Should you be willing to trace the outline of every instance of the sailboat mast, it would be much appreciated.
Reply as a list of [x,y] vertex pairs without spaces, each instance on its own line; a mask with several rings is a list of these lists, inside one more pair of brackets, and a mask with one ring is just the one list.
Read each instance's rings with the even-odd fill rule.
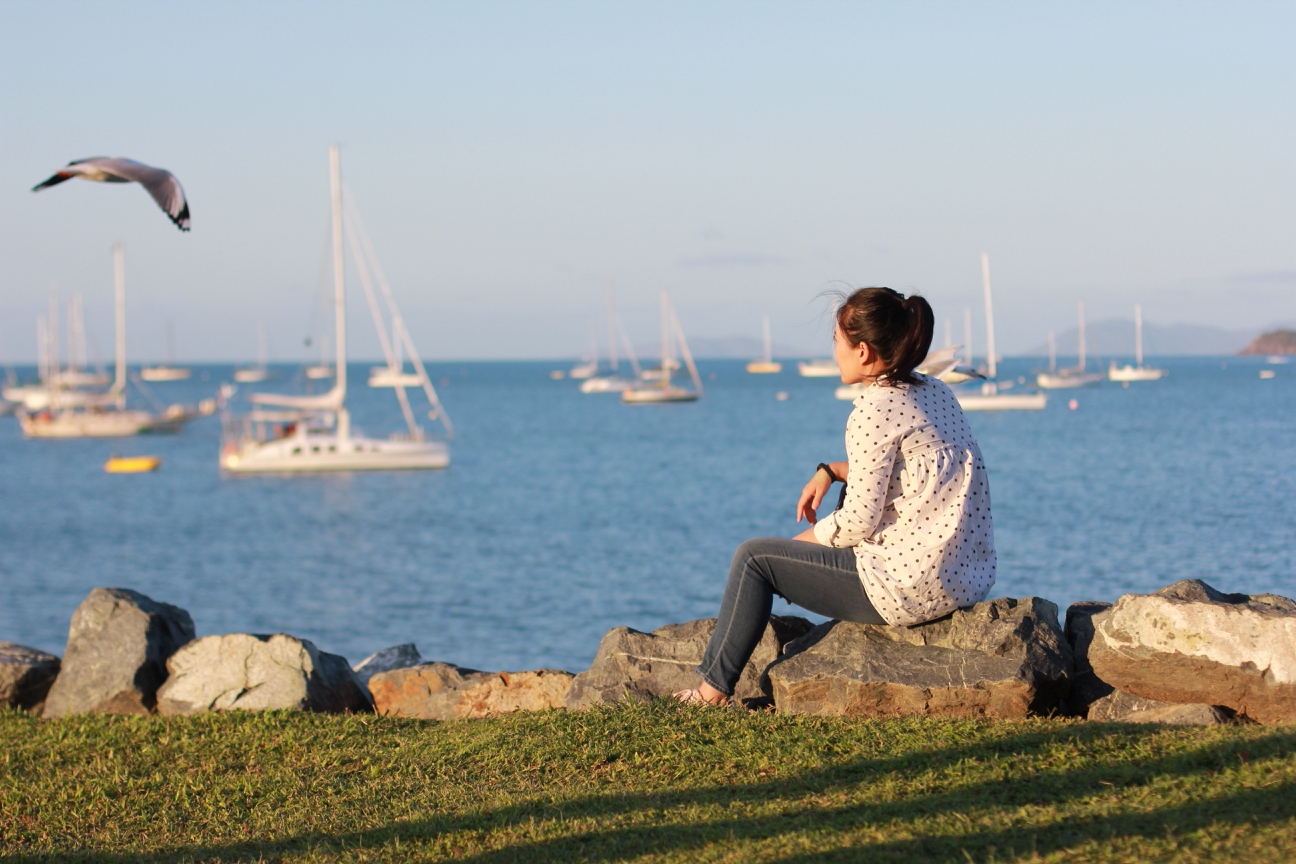
[[62,353],[59,332],[59,306],[57,293],[52,289],[48,297],[49,310],[49,332],[51,367],[55,380],[62,376]]
[[764,362],[768,364],[772,362],[772,351],[769,318],[767,314],[763,318],[763,334],[764,356]]
[[971,312],[970,308],[965,307],[963,311],[964,327],[964,353],[966,364],[970,367],[974,366],[973,356]]
[[1052,373],[1056,371],[1056,348],[1055,337],[1053,331],[1048,331],[1048,338],[1049,364],[1049,372]]
[[991,287],[988,258],[987,253],[982,253],[982,267],[987,336],[987,366],[989,379],[993,381],[996,377],[996,357],[994,336],[993,313]]
[[1143,349],[1142,328],[1141,305],[1135,304],[1135,311],[1136,347],[1136,366],[1141,369],[1143,365]]
[[661,359],[661,379],[664,387],[669,386],[670,376],[670,368],[669,331],[670,327],[669,308],[669,301],[667,293],[664,289],[661,293],[661,332],[662,336]]
[[1085,323],[1084,304],[1082,299],[1078,301],[1078,359],[1079,371],[1083,373],[1086,366],[1086,340]]
[[340,440],[349,439],[349,415],[344,406],[347,385],[346,362],[346,307],[340,164],[339,148],[334,145],[329,148],[332,219],[332,233],[335,304],[335,382],[334,391],[339,406],[337,433]]
[[112,390],[117,396],[119,407],[125,408],[126,368],[125,299],[124,246],[119,240],[114,246],[115,298],[115,318],[116,332],[115,347],[116,363],[115,378]]
[[614,376],[618,369],[618,358],[616,324],[616,317],[614,303],[613,289],[610,284],[607,289],[608,313],[608,330],[609,348],[610,368]]

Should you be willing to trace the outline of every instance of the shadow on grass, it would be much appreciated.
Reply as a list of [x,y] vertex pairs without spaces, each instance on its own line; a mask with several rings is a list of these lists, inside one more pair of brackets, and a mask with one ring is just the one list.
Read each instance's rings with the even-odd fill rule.
[[455,858],[481,864],[520,860],[617,861],[649,854],[687,855],[710,845],[764,841],[806,833],[808,845],[837,847],[779,859],[789,862],[857,859],[866,852],[869,861],[999,857],[1048,853],[1093,840],[1181,835],[1212,825],[1258,825],[1296,819],[1296,781],[1259,789],[1231,789],[1217,796],[1154,810],[1133,810],[1133,802],[1113,805],[1104,815],[1041,819],[1044,824],[851,845],[850,832],[870,826],[882,827],[951,814],[1011,810],[1024,805],[1058,807],[1166,778],[1190,779],[1235,763],[1240,750],[1253,762],[1296,752],[1296,731],[1280,731],[1234,744],[1226,742],[1136,762],[1103,760],[1100,752],[1089,752],[1086,766],[1009,780],[984,778],[960,785],[935,778],[935,792],[916,791],[895,801],[833,805],[805,801],[806,797],[838,794],[872,778],[954,770],[965,760],[1007,755],[1031,758],[1057,745],[1092,742],[1107,734],[1133,745],[1158,733],[1156,727],[1095,726],[1030,732],[939,750],[846,762],[813,771],[751,783],[646,792],[599,794],[554,803],[534,800],[505,807],[397,823],[346,834],[307,833],[271,842],[250,841],[175,848],[148,853],[111,853],[77,849],[44,855],[0,852],[0,862],[81,861],[91,864],[268,859],[311,852],[335,854],[358,848],[387,857],[405,852],[421,857],[419,843],[462,832],[481,838],[497,831],[571,820],[611,821],[648,809],[672,819],[672,811],[718,805],[779,805],[779,812],[749,817],[609,827],[550,839],[512,842],[505,848]]

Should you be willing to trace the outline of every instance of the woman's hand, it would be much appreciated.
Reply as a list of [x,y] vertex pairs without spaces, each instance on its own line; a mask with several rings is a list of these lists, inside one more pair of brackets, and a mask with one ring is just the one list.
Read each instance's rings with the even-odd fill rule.
[[820,505],[824,496],[833,484],[831,479],[822,469],[816,469],[815,474],[802,490],[797,507],[796,522],[801,522],[803,517],[812,525],[817,523],[817,509]]

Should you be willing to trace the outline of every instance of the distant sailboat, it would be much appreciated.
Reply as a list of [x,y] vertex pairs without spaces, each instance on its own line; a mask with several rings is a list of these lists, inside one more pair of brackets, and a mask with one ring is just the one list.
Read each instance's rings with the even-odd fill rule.
[[[1102,373],[1086,373],[1086,350],[1087,346],[1084,307],[1082,299],[1078,303],[1078,364],[1074,368],[1055,370],[1056,358],[1054,353],[1049,372],[1037,374],[1037,385],[1045,389],[1071,389],[1096,385],[1102,381],[1103,377]],[[1051,350],[1056,351],[1052,347],[1052,337],[1050,333]]]
[[[313,473],[342,471],[446,468],[449,463],[449,450],[446,442],[427,440],[414,418],[402,377],[390,384],[396,391],[409,432],[378,440],[353,432],[346,404],[347,376],[339,373],[330,392],[314,395],[254,393],[249,397],[255,409],[242,418],[226,413],[219,465],[229,473]],[[401,344],[413,363],[417,379],[431,405],[430,418],[441,421],[449,437],[453,430],[399,315],[354,207],[345,218],[347,233],[366,294],[378,324],[380,315],[365,261],[374,267],[392,318],[392,341]],[[335,336],[334,368],[345,371],[347,339],[343,199],[338,148],[330,148]],[[381,325],[377,329],[390,370],[404,367]],[[223,392],[227,405],[234,388],[228,387]]]
[[140,374],[141,379],[148,382],[161,382],[185,380],[189,378],[192,370],[174,365],[174,332],[173,321],[167,320],[167,356],[166,363],[162,365],[142,368]]
[[571,368],[567,373],[569,377],[576,379],[587,379],[596,375],[598,371],[598,360],[597,339],[594,326],[591,322],[590,329],[591,348],[588,360],[584,360]]
[[[950,345],[943,348],[930,351],[921,363],[915,368],[916,372],[936,378],[947,384],[958,384],[974,379],[985,378],[979,372],[965,365],[959,364],[958,351],[962,349],[962,345]],[[860,383],[839,386],[835,392],[836,398],[845,401],[850,401],[863,394],[868,385]]]
[[[48,406],[40,410],[20,412],[19,420],[24,435],[31,438],[54,438],[121,437],[154,432],[178,432],[187,421],[215,408],[192,409],[177,403],[156,413],[140,410],[131,410],[126,408],[125,277],[123,244],[117,243],[114,247],[116,342],[116,372],[111,388],[105,393],[66,392],[56,386],[50,385]],[[51,368],[57,370],[59,359],[54,346],[54,353],[46,359]]]
[[1143,366],[1143,342],[1141,305],[1135,304],[1135,326],[1136,366],[1131,366],[1127,364],[1122,367],[1117,367],[1115,361],[1112,361],[1108,371],[1109,380],[1117,382],[1145,381],[1158,380],[1168,374],[1166,370]]
[[763,340],[764,354],[761,360],[749,362],[746,367],[747,372],[754,374],[773,374],[781,372],[782,364],[773,361],[769,318],[766,314],[763,318]]
[[835,360],[831,359],[816,359],[798,362],[798,372],[801,377],[840,377],[840,370]]
[[258,364],[254,367],[246,367],[236,370],[234,374],[234,381],[241,383],[258,383],[266,381],[271,377],[267,364],[267,346],[264,320],[259,320],[258,325]]
[[613,290],[609,285],[607,292],[608,318],[609,366],[610,374],[606,376],[595,376],[585,379],[579,387],[581,393],[606,393],[621,392],[634,386],[634,381],[621,378],[618,373],[619,361],[617,346],[620,339],[624,347],[635,378],[639,378],[641,370],[631,344],[625,333],[615,309]]
[[[622,401],[631,404],[643,404],[695,401],[702,395],[702,384],[689,348],[667,292],[663,291],[661,295],[662,354],[661,377],[657,383],[644,384],[622,391]],[[694,385],[692,390],[674,386],[670,382],[671,369],[679,367],[673,356],[673,336],[678,339],[680,349]]]
[[996,380],[997,368],[991,287],[987,254],[982,253],[983,286],[986,318],[987,352],[987,379],[978,391],[955,391],[961,407],[966,411],[1009,410],[1039,410],[1046,407],[1048,397],[1042,393],[1021,393],[1007,394],[999,392],[999,385]]

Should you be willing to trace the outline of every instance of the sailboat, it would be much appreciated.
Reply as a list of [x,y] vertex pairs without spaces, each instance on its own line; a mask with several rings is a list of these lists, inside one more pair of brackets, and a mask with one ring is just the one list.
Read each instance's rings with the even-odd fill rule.
[[642,373],[631,344],[615,311],[613,289],[609,286],[607,290],[609,359],[610,374],[606,376],[595,375],[584,380],[579,387],[581,393],[601,393],[622,392],[634,385],[634,381],[621,378],[618,374],[619,361],[617,348],[618,338],[622,342],[636,380]]
[[140,374],[141,379],[148,382],[164,382],[186,380],[191,376],[191,369],[174,366],[174,332],[173,321],[167,320],[167,356],[166,363],[162,365],[142,368]]
[[1050,333],[1051,359],[1050,372],[1037,374],[1037,385],[1044,389],[1071,389],[1096,385],[1103,380],[1102,373],[1086,373],[1086,351],[1087,345],[1083,299],[1078,304],[1078,363],[1076,367],[1059,370],[1055,369],[1056,357]]
[[588,360],[584,360],[571,368],[568,372],[568,377],[576,379],[587,379],[597,375],[599,363],[598,359],[597,340],[594,326],[591,322],[590,329],[591,348]]
[[[915,369],[916,372],[938,379],[947,384],[958,384],[974,379],[985,378],[978,371],[959,363],[958,352],[962,349],[962,345],[949,345],[943,348],[931,350]],[[845,401],[851,401],[864,393],[869,385],[861,383],[838,386],[835,392],[836,398]]]
[[763,359],[747,363],[746,369],[750,374],[772,374],[781,372],[781,364],[773,361],[769,320],[768,314],[763,319],[763,344],[764,350]]
[[[663,290],[661,297],[662,356],[660,380],[656,383],[646,383],[622,391],[622,401],[631,404],[642,404],[695,401],[702,395],[702,384],[689,348],[667,292]],[[673,336],[679,340],[679,346],[694,385],[692,390],[671,385],[671,369],[679,367],[673,356]]]
[[267,364],[267,356],[266,337],[264,320],[259,320],[258,325],[258,364],[254,367],[246,367],[236,370],[234,374],[234,381],[241,383],[258,383],[266,381],[271,377]]
[[[251,394],[254,410],[242,418],[226,413],[219,465],[229,473],[314,473],[339,471],[447,468],[450,448],[444,441],[427,440],[421,427],[415,422],[406,391],[409,380],[403,371],[404,363],[393,344],[398,345],[411,357],[415,376],[431,406],[429,417],[440,421],[448,438],[454,432],[400,316],[354,205],[345,218],[346,235],[376,324],[382,319],[367,265],[372,265],[392,317],[390,340],[384,326],[377,327],[389,370],[395,369],[401,375],[389,385],[395,389],[409,431],[383,439],[369,438],[352,430],[350,414],[346,407],[347,375],[337,374],[332,390],[320,395]],[[347,333],[343,193],[338,147],[329,150],[332,223],[335,334],[334,368],[346,370]],[[223,390],[226,407],[233,388]]]
[[[158,413],[126,409],[127,374],[125,352],[125,276],[123,243],[114,245],[116,342],[116,368],[113,384],[107,392],[88,394],[81,391],[64,391],[56,386],[49,386],[49,406],[38,411],[23,411],[18,415],[24,436],[35,438],[121,437],[154,432],[178,432],[187,421],[205,413],[211,413],[207,406],[196,409],[177,404],[164,408],[160,406]],[[57,348],[47,361],[54,370],[58,368]]]
[[982,275],[986,318],[987,352],[987,378],[978,391],[954,391],[961,406],[965,411],[980,410],[1039,410],[1046,407],[1048,397],[1042,393],[1000,393],[996,379],[997,369],[991,285],[989,272],[988,255],[982,252]]
[[1117,367],[1115,361],[1112,361],[1108,371],[1108,380],[1122,382],[1158,380],[1168,374],[1167,370],[1143,366],[1143,346],[1141,305],[1135,304],[1135,328],[1136,366],[1131,366],[1127,364],[1122,367]]
[[335,369],[328,361],[328,341],[326,336],[322,335],[319,340],[321,352],[320,363],[305,367],[305,378],[312,380],[321,380],[333,378],[335,374]]

